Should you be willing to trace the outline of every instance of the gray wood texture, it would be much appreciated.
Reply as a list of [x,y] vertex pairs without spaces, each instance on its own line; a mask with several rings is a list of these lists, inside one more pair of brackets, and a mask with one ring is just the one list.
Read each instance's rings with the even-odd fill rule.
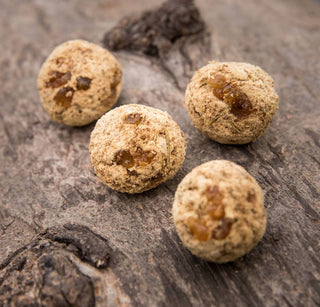
[[[72,278],[82,278],[84,298],[80,301],[86,306],[320,306],[320,57],[320,3],[312,0],[243,0],[195,0],[207,27],[207,34],[181,41],[174,45],[166,57],[161,60],[124,51],[115,52],[123,68],[123,90],[116,106],[131,103],[140,103],[168,111],[184,131],[188,144],[186,160],[182,168],[173,179],[153,190],[137,195],[128,195],[115,192],[99,182],[91,167],[88,146],[93,124],[83,128],[71,128],[52,122],[41,106],[36,87],[36,80],[41,64],[56,45],[70,39],[81,38],[100,44],[104,34],[122,18],[160,5],[161,1],[96,0],[92,1],[0,0],[0,220],[0,306],[40,306],[46,302],[46,306],[81,306],[79,297],[57,296],[58,291],[69,293],[78,283]],[[211,159],[228,159],[245,167],[257,180],[264,190],[268,224],[265,236],[252,252],[233,263],[218,265],[203,261],[191,255],[181,243],[175,231],[171,214],[171,207],[176,187],[184,176],[196,166]],[[194,129],[184,107],[184,89],[194,70],[213,59],[227,61],[243,61],[261,66],[274,77],[280,100],[280,107],[270,127],[264,135],[254,143],[242,146],[221,145],[209,140]],[[59,266],[48,264],[40,279],[58,272],[61,288],[42,288],[34,305],[18,289],[19,280],[38,280],[30,272],[30,262],[38,266],[41,274],[43,259],[37,250],[46,244],[44,254],[64,263],[68,269],[64,279]],[[109,265],[99,265],[107,251],[110,256]]]

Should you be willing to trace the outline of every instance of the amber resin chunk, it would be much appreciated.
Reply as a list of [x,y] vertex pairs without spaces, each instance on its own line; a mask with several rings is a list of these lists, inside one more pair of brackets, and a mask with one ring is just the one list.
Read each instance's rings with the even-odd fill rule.
[[187,223],[189,228],[192,235],[200,241],[205,241],[209,240],[209,237],[210,233],[207,227],[206,227],[201,219],[189,218]]
[[142,118],[141,114],[137,113],[132,113],[127,115],[126,115],[124,119],[125,123],[131,124],[135,124],[137,125],[141,122]]
[[140,166],[145,166],[151,163],[155,157],[156,155],[156,151],[144,151],[139,147],[138,147],[134,155],[134,159],[136,164]]
[[59,105],[65,107],[69,107],[71,104],[74,93],[74,89],[73,88],[68,86],[69,87],[66,87],[60,88],[56,95],[55,94],[54,101]]
[[220,224],[217,227],[212,230],[211,235],[213,239],[220,240],[225,239],[229,234],[230,233],[233,222],[233,220],[229,218],[223,218],[220,220]]
[[139,147],[138,147],[135,153],[132,155],[129,150],[121,150],[117,152],[115,158],[115,162],[119,165],[121,165],[127,168],[131,168],[135,165],[140,166],[145,166],[151,163],[153,159],[154,159],[156,155],[156,151],[144,151]]
[[70,80],[72,75],[70,71],[69,71],[65,73],[57,71],[51,71],[50,75],[52,75],[48,82],[46,82],[46,87],[57,88],[64,85]]
[[76,84],[77,90],[87,90],[91,87],[90,86],[92,79],[85,77],[81,77],[81,76],[77,78],[77,86]]
[[217,74],[213,79],[209,78],[208,83],[213,89],[214,94],[217,98],[226,102],[230,105],[231,109],[230,110],[233,115],[241,119],[247,117],[252,111],[252,105],[247,95],[238,88],[230,83],[226,81],[225,77],[223,75]]
[[208,84],[213,88],[213,92],[216,97],[221,100],[223,100],[226,85],[226,81],[224,76],[218,74],[213,78],[215,79],[209,78],[208,80]]
[[218,186],[214,186],[212,187],[208,187],[206,190],[206,194],[208,202],[208,205],[206,210],[209,215],[213,220],[217,220],[223,218],[225,214],[224,207],[222,203],[222,199],[223,199],[222,195],[219,191],[219,187]]
[[[219,189],[217,185],[207,187],[205,191],[205,195],[207,199],[207,203],[204,211],[203,209],[198,211],[200,218],[199,219],[189,218],[187,223],[190,229],[190,233],[194,236],[200,241],[205,241],[211,238],[219,240],[225,238],[229,234],[232,224],[231,219],[225,217],[225,212],[223,204],[222,205],[223,196]],[[206,216],[206,213],[213,221],[217,221],[220,223],[215,227],[213,223],[209,226],[205,225],[204,219],[200,217]]]
[[135,162],[133,157],[130,153],[130,151],[126,150],[121,150],[116,153],[115,160],[116,164],[121,165],[127,168],[130,168],[134,166]]

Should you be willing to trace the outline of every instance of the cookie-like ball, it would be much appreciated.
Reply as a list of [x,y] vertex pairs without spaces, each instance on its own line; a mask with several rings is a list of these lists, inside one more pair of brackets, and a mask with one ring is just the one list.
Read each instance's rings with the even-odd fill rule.
[[263,134],[269,125],[278,107],[279,99],[274,87],[274,81],[268,74],[259,67],[247,63],[227,62],[211,62],[197,71],[196,72],[187,87],[185,98],[186,106],[193,125],[201,132],[213,140],[220,143],[227,144],[245,144],[254,141]]
[[166,112],[150,107],[132,104],[119,107],[112,110],[99,119],[91,135],[89,150],[90,150],[92,164],[96,173],[101,181],[113,189],[121,192],[134,193],[139,193],[155,187],[174,176],[181,166],[185,157],[186,142],[183,133],[177,124]]
[[121,80],[122,74],[120,65],[112,54],[105,49],[99,46],[83,40],[72,40],[64,43],[55,48],[42,66],[38,78],[38,89],[43,106],[53,120],[71,126],[81,126],[86,125],[99,118],[113,106],[117,100],[121,89]]
[[179,185],[176,192],[173,207],[173,217],[177,232],[183,243],[194,255],[209,261],[220,263],[232,261],[249,252],[263,236],[266,226],[266,214],[264,206],[264,198],[262,190],[254,178],[247,173],[244,168],[229,161],[221,160],[206,162],[192,170],[182,181]]

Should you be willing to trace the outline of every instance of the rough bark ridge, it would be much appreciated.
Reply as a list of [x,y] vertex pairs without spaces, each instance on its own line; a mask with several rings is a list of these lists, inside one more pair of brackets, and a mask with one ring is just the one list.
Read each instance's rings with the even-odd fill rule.
[[73,255],[97,268],[106,268],[109,257],[109,247],[106,240],[94,234],[86,227],[78,225],[68,224],[62,226],[58,226],[50,228],[45,232],[38,236],[31,242],[19,249],[6,259],[0,266],[0,306],[80,306],[95,306],[95,286],[98,282],[97,277],[93,279],[86,275],[87,273],[82,272],[77,260],[71,255]]
[[204,23],[197,8],[192,0],[168,0],[160,8],[151,11],[147,11],[137,18],[131,17],[127,17],[122,19],[117,26],[104,35],[103,44],[108,48],[115,51],[122,50],[141,52],[146,55],[161,57],[169,51],[177,40],[185,36],[188,36],[202,32],[205,28]]
[[[208,58],[210,48],[209,39],[209,34],[206,30],[205,24],[193,0],[168,0],[159,7],[143,13],[137,17],[126,17],[121,20],[118,25],[105,34],[103,39],[103,43],[106,48],[114,51],[125,50],[146,55],[151,56],[160,60],[160,65],[173,77],[176,84],[182,89],[187,81],[190,77],[201,61]],[[194,47],[199,51],[196,54],[199,58],[195,61],[195,52]]]

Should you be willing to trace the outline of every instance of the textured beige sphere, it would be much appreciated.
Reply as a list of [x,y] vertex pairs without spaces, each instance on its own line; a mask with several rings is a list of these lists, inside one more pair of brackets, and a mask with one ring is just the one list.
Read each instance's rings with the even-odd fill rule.
[[175,225],[179,236],[186,247],[195,255],[206,260],[218,263],[222,263],[232,261],[249,252],[263,236],[266,226],[266,214],[264,206],[264,198],[262,190],[254,178],[247,173],[244,168],[229,161],[221,160],[206,162],[192,170],[180,183],[176,192],[172,211]]
[[119,107],[112,110],[99,119],[91,135],[89,150],[90,150],[92,164],[96,173],[103,183],[116,190],[121,192],[134,193],[139,193],[155,187],[174,176],[181,166],[185,157],[186,142],[183,133],[177,124],[166,112],[150,107],[132,104]]
[[243,144],[252,142],[262,135],[270,124],[275,113],[278,108],[279,98],[275,90],[273,79],[264,71],[259,67],[247,63],[227,62],[211,62],[197,71],[196,71],[187,88],[185,100],[186,106],[193,125],[201,132],[213,140],[220,143],[227,144]]
[[121,80],[122,74],[120,65],[112,54],[105,49],[99,46],[83,40],[72,40],[64,43],[55,48],[42,66],[38,78],[38,89],[43,106],[53,120],[71,126],[81,126],[86,125],[99,118],[113,106],[117,100],[121,89]]

